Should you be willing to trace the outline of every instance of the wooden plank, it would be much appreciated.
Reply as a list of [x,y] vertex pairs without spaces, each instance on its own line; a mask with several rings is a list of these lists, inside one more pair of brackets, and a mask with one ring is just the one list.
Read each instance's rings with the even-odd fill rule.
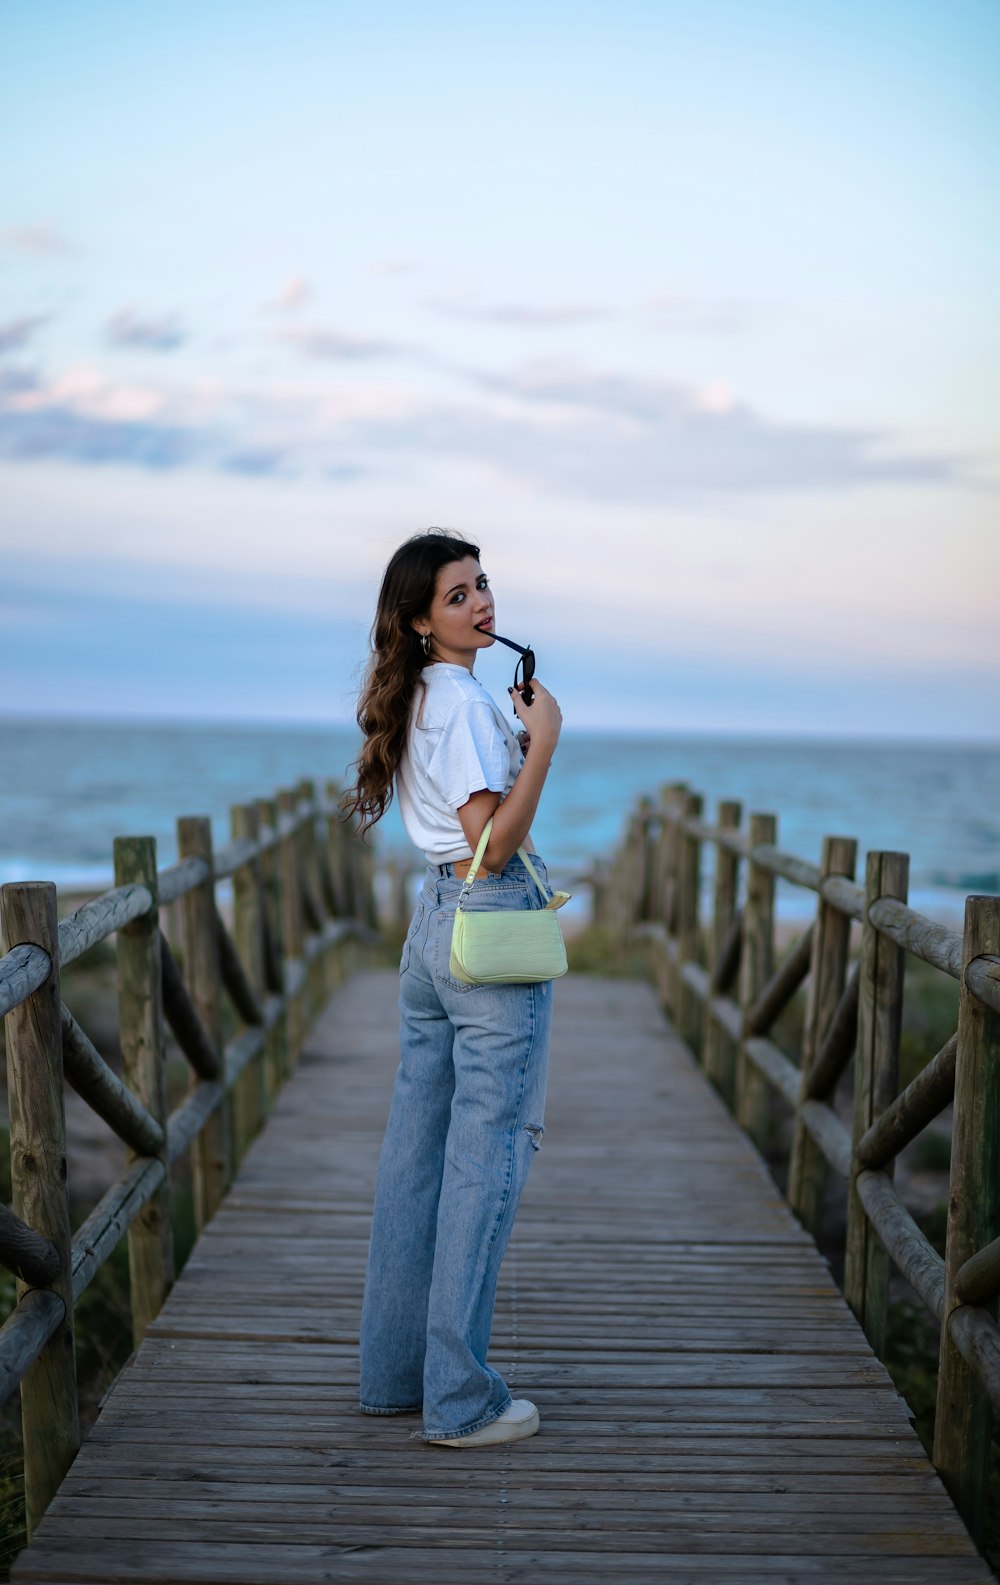
[[[207,1579],[238,1585],[310,1585],[317,1580],[372,1581],[377,1585],[400,1585],[400,1581],[457,1582],[466,1585],[473,1578],[543,1579],[555,1585],[608,1585],[608,1559],[591,1559],[577,1548],[533,1552],[510,1544],[460,1547],[382,1545],[356,1552],[282,1542],[252,1546],[178,1541],[171,1545],[172,1579],[203,1585]],[[781,1585],[830,1580],[830,1557],[815,1550],[794,1557],[762,1553],[754,1558],[755,1575],[749,1575],[744,1557],[671,1552],[619,1552],[614,1561],[615,1577],[645,1584],[664,1579],[737,1582],[741,1585],[780,1581]],[[66,1539],[52,1545],[52,1563],[61,1571],[23,1571],[19,1577],[52,1585],[109,1585],[119,1581],[134,1585],[157,1585],[164,1580],[161,1544],[134,1540],[101,1542],[97,1550]],[[881,1585],[962,1585],[983,1580],[983,1566],[978,1559],[908,1557],[894,1561],[882,1551],[836,1562],[836,1580],[851,1585],[869,1585],[875,1572]]]
[[[883,1523],[838,1525],[833,1514],[824,1523],[815,1515],[793,1526],[786,1515],[771,1515],[771,1522],[752,1529],[744,1522],[725,1527],[713,1516],[710,1529],[703,1514],[666,1515],[667,1522],[635,1525],[629,1515],[620,1515],[621,1523],[605,1527],[603,1514],[597,1524],[585,1509],[564,1510],[564,1524],[553,1521],[520,1522],[505,1514],[505,1529],[520,1545],[541,1551],[574,1548],[580,1552],[707,1553],[713,1555],[770,1553],[791,1556],[809,1547],[823,1550],[831,1561],[881,1550],[898,1557],[960,1557],[969,1553],[967,1533],[949,1530],[947,1520],[928,1535],[926,1513],[911,1524],[890,1518]],[[154,1516],[141,1515],[133,1503],[101,1517],[74,1510],[79,1506],[57,1498],[56,1513],[81,1546],[92,1540],[154,1540],[170,1552],[181,1520],[187,1541],[251,1544],[282,1539],[288,1520],[268,1521],[242,1514],[230,1517],[212,1515],[209,1504],[200,1505],[200,1515],[176,1514],[163,1505]],[[386,1536],[385,1523],[367,1523],[359,1516],[346,1512],[341,1520],[299,1518],[293,1534],[298,1544],[379,1548]],[[397,1515],[391,1527],[395,1542],[460,1548],[482,1542],[484,1525],[474,1520],[463,1526],[456,1515],[442,1520]],[[496,1528],[495,1504],[485,1529]]]
[[[577,1482],[581,1487],[627,1481],[629,1488],[701,1489],[701,1482],[732,1482],[735,1489],[756,1489],[761,1482],[775,1482],[788,1489],[813,1489],[817,1481],[832,1491],[857,1485],[861,1490],[908,1488],[917,1482],[921,1489],[938,1490],[938,1479],[921,1455],[906,1456],[897,1441],[886,1439],[829,1438],[805,1449],[799,1440],[777,1436],[755,1441],[745,1449],[735,1447],[733,1439],[702,1434],[693,1437],[671,1436],[660,1450],[607,1457],[607,1450],[581,1452],[543,1441],[516,1467],[524,1479],[534,1481],[538,1472],[544,1473],[546,1486]],[[205,1445],[196,1448],[132,1443],[126,1448],[99,1439],[89,1444],[87,1468],[92,1475],[107,1474],[118,1478],[251,1481],[273,1474],[274,1460],[271,1449],[245,1445],[237,1451]],[[390,1459],[378,1444],[334,1451],[324,1448],[290,1447],[282,1456],[281,1469],[286,1482],[372,1481],[377,1477],[382,1486],[425,1485],[431,1477],[422,1447],[405,1449]],[[495,1464],[474,1462],[446,1468],[451,1489],[477,1484],[495,1485]]]
[[[263,1491],[269,1500],[312,1501],[318,1486],[330,1497],[349,1492],[361,1498],[384,1500],[387,1491],[393,1491],[398,1502],[434,1497],[441,1501],[458,1501],[464,1491],[495,1491],[495,1477],[491,1469],[437,1469],[433,1475],[413,1463],[394,1468],[383,1463],[356,1470],[333,1470],[324,1455],[314,1455],[314,1466],[285,1471],[281,1483],[270,1479],[269,1463],[234,1464],[228,1459],[214,1467],[166,1468],[154,1459],[145,1464],[138,1460],[104,1459],[96,1468],[91,1460],[89,1477],[70,1474],[63,1488],[66,1495],[85,1496],[91,1491],[111,1495],[119,1483],[124,1494],[146,1486],[165,1498],[175,1493],[189,1498],[194,1488],[216,1496],[230,1495],[236,1500],[256,1500]],[[846,1494],[877,1506],[885,1506],[883,1499],[918,1498],[938,1490],[936,1477],[921,1472],[889,1475],[867,1471],[831,1472],[825,1468],[804,1472],[795,1466],[778,1482],[772,1470],[687,1472],[685,1467],[654,1472],[602,1468],[597,1472],[547,1466],[544,1487],[524,1486],[523,1473],[519,1489],[524,1499],[541,1506],[562,1502],[564,1489],[632,1497],[640,1493],[774,1493],[804,1496],[815,1493]]]

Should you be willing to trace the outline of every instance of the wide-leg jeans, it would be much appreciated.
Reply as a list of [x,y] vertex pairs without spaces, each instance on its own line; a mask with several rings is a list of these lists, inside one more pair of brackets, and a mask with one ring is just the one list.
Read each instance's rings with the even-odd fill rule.
[[[422,1411],[425,1438],[470,1434],[503,1413],[512,1400],[504,1378],[486,1362],[498,1274],[530,1163],[541,1142],[552,1004],[552,983],[467,987],[448,971],[454,911],[464,883],[444,865],[430,867],[403,947],[400,976],[401,1054],[379,1165],[361,1325],[361,1409],[374,1415]],[[478,877],[465,905],[473,909],[536,909],[545,903],[520,860],[514,856],[498,876]],[[544,865],[530,857],[544,880]]]

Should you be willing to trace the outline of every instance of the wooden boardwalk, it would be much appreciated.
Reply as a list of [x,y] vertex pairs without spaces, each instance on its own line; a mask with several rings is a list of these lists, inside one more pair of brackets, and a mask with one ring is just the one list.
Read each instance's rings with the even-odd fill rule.
[[771,1183],[762,1163],[663,1018],[647,984],[571,978],[558,986],[547,1125],[501,1280],[491,1355],[515,1391],[540,1404],[542,1433],[510,1448],[456,1452],[415,1441],[416,1418],[366,1418],[356,1411],[356,1338],[376,1155],[395,1064],[395,975],[362,974],[331,1002],[224,1206],[203,1237],[137,1358],[122,1376],[13,1578],[25,1582],[268,1582],[611,1582],[954,1582],[991,1581],[910,1426],[906,1410],[815,1251]]

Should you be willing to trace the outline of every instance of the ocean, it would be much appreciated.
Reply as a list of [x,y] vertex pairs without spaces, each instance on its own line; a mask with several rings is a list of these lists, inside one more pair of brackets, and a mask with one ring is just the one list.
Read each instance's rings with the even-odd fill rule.
[[[654,796],[663,782],[681,780],[703,795],[708,817],[725,797],[778,816],[778,845],[796,855],[817,862],[823,834],[853,835],[859,841],[859,878],[867,849],[898,849],[910,853],[910,904],[933,918],[956,924],[968,892],[1000,892],[1000,745],[652,734],[647,736],[565,730],[533,829],[556,885],[580,880],[596,857],[612,853],[630,809],[641,794]],[[46,879],[69,891],[110,885],[112,840],[118,834],[153,834],[162,866],[176,859],[175,822],[179,815],[211,816],[216,843],[228,840],[228,806],[270,794],[304,776],[344,779],[359,740],[354,727],[65,720],[0,719],[0,881]],[[393,808],[376,831],[379,852],[414,856]],[[779,881],[778,914],[788,920],[805,917],[814,907],[809,895]]]

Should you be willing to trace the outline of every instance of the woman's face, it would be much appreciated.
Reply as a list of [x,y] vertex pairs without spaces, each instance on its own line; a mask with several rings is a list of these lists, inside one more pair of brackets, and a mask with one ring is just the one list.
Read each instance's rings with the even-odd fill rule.
[[[413,626],[419,634],[430,634],[432,642],[429,660],[440,660],[472,668],[477,651],[495,643],[490,631],[494,616],[494,603],[486,576],[476,558],[467,557],[444,565],[437,573],[434,597],[427,612],[414,620]],[[488,631],[479,631],[481,625]]]

